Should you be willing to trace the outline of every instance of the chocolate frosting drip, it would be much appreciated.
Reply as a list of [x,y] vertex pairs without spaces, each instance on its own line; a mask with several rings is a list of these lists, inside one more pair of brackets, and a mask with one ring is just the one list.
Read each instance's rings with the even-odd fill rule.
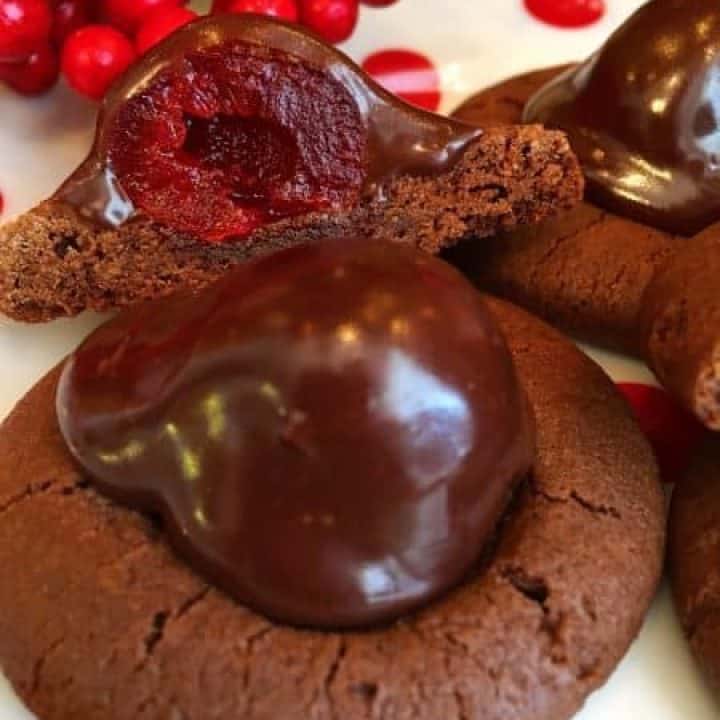
[[583,64],[568,71],[539,91],[526,105],[524,121],[542,123],[567,131],[588,180],[588,195],[592,201],[612,211],[669,232],[692,235],[720,218],[720,5],[714,0],[653,0],[639,10],[609,40],[599,52]]
[[91,335],[65,366],[58,395],[58,417],[69,448],[102,490],[125,504],[163,513],[172,545],[194,566],[240,601],[273,618],[305,626],[354,627],[390,620],[423,604],[462,580],[478,559],[519,479],[530,469],[534,450],[534,428],[503,336],[478,294],[459,274],[440,261],[401,246],[351,241],[297,248],[242,267],[203,293],[168,300],[121,315]]
[[200,52],[229,43],[244,43],[273,48],[325,71],[353,96],[367,129],[367,171],[365,190],[368,196],[382,196],[383,186],[389,179],[403,174],[416,175],[441,174],[451,169],[471,141],[481,135],[482,131],[467,124],[409,106],[374,82],[348,57],[297,26],[254,15],[216,15],[200,19],[184,27],[134,64],[106,96],[99,114],[95,143],[87,160],[58,191],[56,197],[72,205],[85,217],[105,225],[118,226],[133,217],[135,210],[114,176],[108,160],[108,130],[125,102],[153,85],[168,70],[180,63],[188,52]]

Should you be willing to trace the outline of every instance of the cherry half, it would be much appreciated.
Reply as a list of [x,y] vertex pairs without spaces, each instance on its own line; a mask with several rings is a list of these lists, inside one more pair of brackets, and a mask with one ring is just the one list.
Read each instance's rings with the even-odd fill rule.
[[353,97],[330,73],[307,62],[302,63],[282,50],[240,41],[231,41],[217,46],[189,52],[157,76],[147,89],[128,99],[116,114],[108,135],[108,152],[111,164],[133,204],[155,220],[211,242],[243,237],[267,223],[316,211],[340,210],[355,205],[366,175],[366,129]]

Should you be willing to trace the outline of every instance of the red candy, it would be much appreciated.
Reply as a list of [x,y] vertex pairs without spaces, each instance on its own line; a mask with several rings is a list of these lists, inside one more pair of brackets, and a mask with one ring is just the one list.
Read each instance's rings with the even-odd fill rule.
[[296,0],[235,0],[227,4],[226,11],[237,13],[247,12],[276,17],[283,20],[291,22],[297,22],[299,15],[298,7]]
[[159,8],[146,17],[139,29],[136,38],[136,49],[138,54],[142,54],[174,32],[198,17],[196,13],[183,7],[170,7]]
[[81,94],[93,99],[101,99],[111,84],[135,59],[135,51],[129,40],[120,32],[110,27],[97,25],[89,25],[75,32],[67,40],[63,49],[61,64],[63,73],[71,86]]
[[45,43],[24,62],[7,64],[0,67],[0,77],[7,85],[20,94],[31,96],[38,95],[48,91],[57,83],[59,72],[59,63],[55,50],[49,43]]
[[439,75],[431,60],[415,51],[396,49],[390,49],[371,54],[362,64],[363,69],[373,78],[387,89],[409,103],[433,111],[438,109],[441,99]]
[[358,0],[300,0],[300,12],[302,23],[329,43],[342,43],[352,35],[358,20],[359,4]]
[[526,7],[535,17],[548,24],[564,28],[577,28],[591,25],[604,16],[606,8],[604,0],[525,0]]
[[[138,54],[142,54],[181,27],[197,17],[197,13],[185,8],[186,0],[0,0],[0,80],[21,93],[31,95],[43,92],[55,84],[61,68],[72,88],[89,98],[100,100],[114,80],[121,74]],[[351,36],[358,22],[360,0],[212,0],[210,13],[251,13],[274,17],[290,23],[300,22],[330,43],[342,43]],[[440,100],[437,73],[426,58],[394,51],[368,59],[379,80],[409,102],[436,110]],[[394,4],[398,0],[361,0],[365,5],[380,8]]]
[[132,202],[151,218],[210,242],[241,238],[267,223],[315,211],[351,208],[356,203],[365,179],[366,130],[354,100],[341,84],[326,72],[299,64],[280,51],[239,43],[187,54],[183,65],[167,71],[148,89],[129,99],[120,111],[108,135],[108,153],[115,170]]
[[58,48],[62,48],[66,39],[75,31],[86,25],[90,24],[93,16],[91,5],[91,0],[56,0],[54,10],[52,32],[52,39]]
[[680,406],[663,389],[638,383],[619,383],[618,387],[625,395],[643,431],[649,440],[655,452],[660,467],[663,480],[668,483],[680,481],[686,472],[692,454],[704,433],[704,429],[696,419]]
[[125,33],[132,34],[136,32],[145,18],[152,12],[161,8],[176,7],[182,4],[182,0],[102,0],[103,16],[108,22]]
[[50,8],[47,0],[0,0],[0,60],[25,60],[41,45],[48,40],[50,34],[52,19]]

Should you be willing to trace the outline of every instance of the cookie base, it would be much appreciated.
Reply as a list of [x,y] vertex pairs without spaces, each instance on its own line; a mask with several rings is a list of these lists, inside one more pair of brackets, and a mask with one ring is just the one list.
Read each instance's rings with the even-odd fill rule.
[[652,453],[622,398],[602,370],[557,333],[520,310],[495,300],[489,302],[502,324],[538,422],[539,453],[536,468],[505,519],[494,552],[484,569],[442,600],[392,626],[361,633],[309,632],[278,626],[233,603],[178,561],[151,520],[97,496],[71,461],[57,429],[54,406],[57,370],[26,395],[0,431],[0,567],[0,664],[26,704],[44,720],[207,720],[222,718],[303,720],[312,719],[506,720],[511,717],[556,720],[572,717],[592,691],[604,683],[638,632],[660,577],[664,539],[664,502]]

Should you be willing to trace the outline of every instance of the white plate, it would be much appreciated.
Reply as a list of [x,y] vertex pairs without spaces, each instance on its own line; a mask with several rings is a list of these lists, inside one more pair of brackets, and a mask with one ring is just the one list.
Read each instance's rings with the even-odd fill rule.
[[[593,51],[614,27],[642,3],[638,0],[607,0],[608,12],[602,21],[585,30],[558,30],[535,21],[526,13],[521,0],[445,0],[444,4],[419,0],[403,0],[389,9],[363,11],[359,30],[345,48],[359,61],[372,51],[390,47],[404,47],[420,51],[433,59],[440,71],[443,87],[443,110],[450,110],[473,91],[518,72],[581,58]],[[664,588],[656,601],[640,637],[607,686],[593,696],[577,720],[635,720],[642,717],[657,720],[715,720],[720,712],[693,664],[672,609],[668,591]],[[0,190],[5,197],[7,217],[22,211],[52,192],[83,156],[92,136],[94,108],[62,87],[43,100],[22,100],[0,90]],[[63,321],[40,327],[24,327],[0,320],[0,417],[4,417],[21,395],[72,348],[101,318],[87,315],[74,321]],[[598,352],[594,355],[616,379],[653,382],[646,369],[625,359]],[[0,675],[0,719],[5,720],[26,720],[29,716],[16,701]]]

